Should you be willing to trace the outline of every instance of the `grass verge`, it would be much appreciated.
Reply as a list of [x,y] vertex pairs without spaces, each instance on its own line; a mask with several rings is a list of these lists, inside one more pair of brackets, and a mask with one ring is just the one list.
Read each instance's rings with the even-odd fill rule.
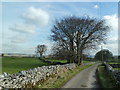
[[93,65],[94,64],[88,64],[90,65],[85,65],[81,66],[83,65],[77,67],[77,68],[74,69],[69,71],[64,72],[60,72],[59,75],[58,75],[51,77],[45,81],[43,83],[36,86],[34,87],[39,88],[60,88],[61,87],[73,77],[78,73],[83,70]]
[[117,90],[118,88],[118,86],[117,86],[115,81],[108,73],[105,67],[106,66],[103,66],[99,65],[97,69],[97,73],[98,81],[102,89],[103,88],[115,88]]

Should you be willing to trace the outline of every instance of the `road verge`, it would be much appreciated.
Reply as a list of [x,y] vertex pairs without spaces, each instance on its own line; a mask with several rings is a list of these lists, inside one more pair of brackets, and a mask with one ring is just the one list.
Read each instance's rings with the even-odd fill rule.
[[95,63],[86,63],[86,64],[79,66],[78,65],[75,69],[64,72],[60,72],[59,75],[51,77],[45,81],[41,84],[37,85],[36,88],[61,88],[64,84],[65,86],[65,82],[66,83],[73,77],[81,71],[93,65]]

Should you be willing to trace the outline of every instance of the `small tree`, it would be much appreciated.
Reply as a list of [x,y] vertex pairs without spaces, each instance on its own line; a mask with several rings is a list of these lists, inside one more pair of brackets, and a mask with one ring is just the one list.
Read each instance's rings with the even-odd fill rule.
[[4,55],[2,52],[1,56],[3,57]]
[[108,61],[106,60],[112,59],[113,55],[112,52],[108,51],[110,50],[104,49],[96,53],[95,58],[97,60],[101,60],[103,62],[104,61]]
[[43,56],[43,55],[47,50],[47,46],[45,45],[38,45],[36,49],[36,53],[38,53],[40,58],[40,60]]

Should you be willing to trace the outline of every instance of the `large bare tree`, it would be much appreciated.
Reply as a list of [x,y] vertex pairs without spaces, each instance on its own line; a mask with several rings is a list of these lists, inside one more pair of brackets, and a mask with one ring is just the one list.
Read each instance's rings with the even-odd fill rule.
[[52,29],[51,31],[52,31],[51,39],[57,43],[58,51],[62,50],[66,51],[70,53],[69,55],[71,56],[69,60],[67,61],[70,62],[75,62],[79,64],[81,64],[83,52],[86,49],[95,49],[99,44],[104,43],[107,38],[106,36],[109,29],[108,25],[107,27],[104,20],[99,20],[95,18],[91,18],[87,16],[88,17],[79,17],[73,16],[71,17],[67,17],[60,20],[56,20],[55,24]]
[[47,50],[47,46],[45,45],[38,45],[36,49],[36,53],[38,53],[40,57],[41,59],[43,55]]

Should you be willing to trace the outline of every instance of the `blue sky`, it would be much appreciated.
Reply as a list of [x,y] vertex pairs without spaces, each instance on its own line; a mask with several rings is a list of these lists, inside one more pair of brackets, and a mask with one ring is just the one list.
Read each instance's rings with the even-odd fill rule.
[[[51,35],[51,31],[50,31],[54,23],[55,18],[56,19],[59,19],[63,17],[74,15],[77,16],[81,16],[88,15],[91,17],[101,18],[106,19],[106,24],[110,25],[112,28],[111,32],[109,34],[109,38],[106,45],[103,45],[103,48],[109,49],[115,56],[118,52],[117,41],[118,38],[117,23],[118,18],[117,17],[118,6],[117,2],[100,2],[102,3],[96,2],[51,2],[3,2],[1,6],[0,7],[2,7],[2,17],[2,22],[0,22],[0,26],[2,23],[2,41],[4,42],[1,42],[3,47],[1,48],[3,49],[2,52],[9,53],[29,53],[27,54],[34,53],[35,51],[35,47],[39,44],[46,44],[48,47],[48,54],[50,51],[51,47],[53,43],[49,40],[49,36]],[[99,50],[101,49],[99,47],[98,50],[90,50],[89,53],[93,55],[94,54]]]

